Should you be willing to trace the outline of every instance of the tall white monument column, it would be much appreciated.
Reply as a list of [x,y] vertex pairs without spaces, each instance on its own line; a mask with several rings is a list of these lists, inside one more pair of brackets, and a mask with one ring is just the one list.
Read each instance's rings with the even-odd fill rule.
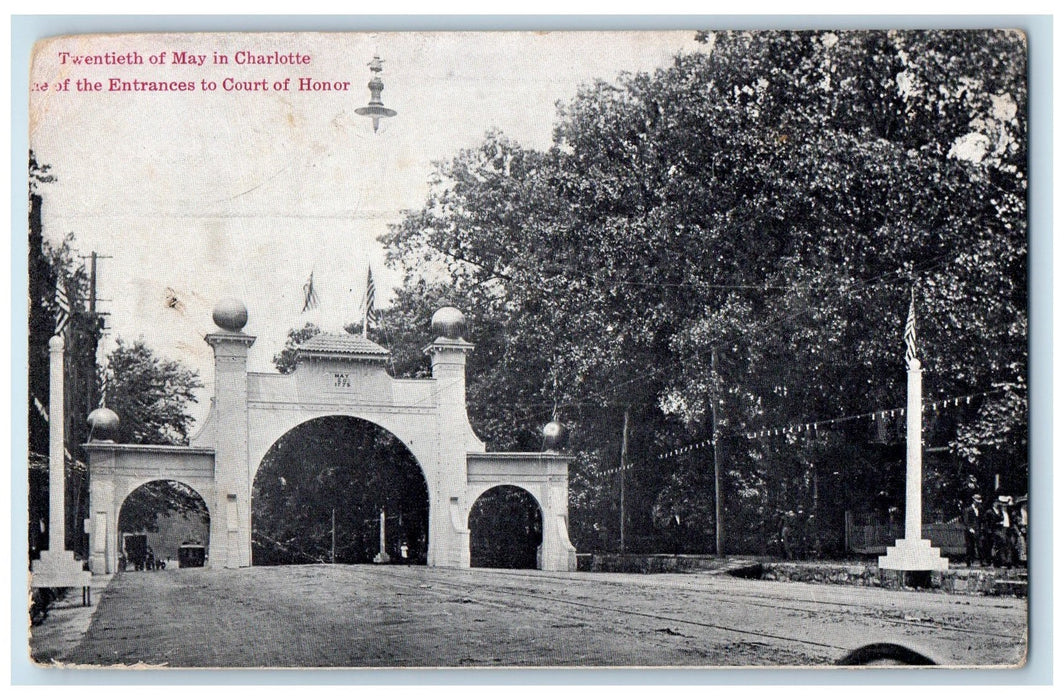
[[90,585],[91,574],[83,569],[83,563],[74,559],[74,553],[65,549],[65,495],[64,374],[64,340],[59,334],[49,340],[50,369],[49,384],[49,548],[41,552],[40,560],[32,562],[32,587],[44,588],[86,587]]
[[930,541],[922,538],[922,376],[921,363],[915,356],[915,326],[914,309],[911,304],[906,330],[907,356],[908,370],[907,375],[906,442],[906,497],[904,538],[888,549],[886,555],[879,558],[878,566],[883,569],[906,571],[944,571],[948,569],[948,559],[942,557],[939,548],[932,546]]

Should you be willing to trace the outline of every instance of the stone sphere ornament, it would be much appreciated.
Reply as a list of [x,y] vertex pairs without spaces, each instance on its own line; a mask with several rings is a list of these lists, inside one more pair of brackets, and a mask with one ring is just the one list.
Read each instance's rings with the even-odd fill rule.
[[120,422],[118,415],[113,411],[105,407],[101,407],[91,411],[87,418],[87,421],[91,429],[92,440],[112,440],[116,433]]
[[248,319],[248,312],[246,306],[237,298],[226,298],[219,301],[214,308],[212,316],[214,323],[223,330],[234,333],[240,332],[246,324]]
[[560,451],[567,445],[569,435],[568,430],[565,425],[557,421],[552,420],[543,427],[543,431],[545,449],[549,451]]
[[456,308],[448,306],[442,308],[435,312],[432,318],[432,331],[437,337],[441,336],[451,340],[458,340],[463,338],[467,330],[467,323],[465,315]]

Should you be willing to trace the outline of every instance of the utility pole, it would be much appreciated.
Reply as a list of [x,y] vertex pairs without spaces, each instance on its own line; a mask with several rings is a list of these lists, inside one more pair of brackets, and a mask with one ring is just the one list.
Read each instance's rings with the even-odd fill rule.
[[[96,380],[97,370],[102,364],[99,356],[103,331],[102,318],[108,314],[98,311],[98,302],[110,300],[98,298],[98,260],[111,259],[111,255],[101,255],[93,250],[90,255],[79,257],[89,260],[88,315],[90,326],[76,336],[72,330],[69,335],[68,361],[70,365],[71,395],[63,400],[70,400],[70,409],[67,413],[68,420],[82,420],[102,403]],[[87,499],[83,498],[87,474],[78,474],[74,481],[74,531],[79,532],[88,514],[84,511],[88,506]],[[78,431],[72,424],[66,432],[76,443],[80,441]],[[74,401],[79,398],[84,401],[81,407],[76,407]]]
[[89,255],[80,257],[83,259],[88,258],[90,262],[89,293],[89,313],[95,318],[97,311],[97,301],[100,301],[97,296],[97,261],[103,259],[112,259],[114,256],[106,255],[101,255],[94,251]]
[[332,564],[336,564],[336,534],[335,511],[334,507],[331,512],[331,556],[330,560]]
[[[101,361],[98,356],[102,326],[100,322],[101,317],[109,314],[98,311],[98,302],[110,300],[98,298],[98,261],[102,259],[112,259],[113,256],[99,254],[93,250],[89,256],[79,256],[90,261],[89,271],[88,312],[92,325],[91,337],[94,366],[99,365]],[[86,409],[89,413],[98,406],[99,399],[96,395],[95,381],[89,381],[85,391]]]
[[623,555],[625,552],[625,488],[628,446],[629,412],[629,407],[626,406],[624,415],[622,439],[622,444],[620,468],[620,549]]
[[96,251],[91,252],[90,279],[89,306],[89,312],[94,318],[96,311],[97,281],[97,265],[98,255]]
[[711,349],[711,402],[712,436],[714,468],[716,551],[718,557],[725,557],[723,517],[723,507],[721,495],[721,478],[719,453],[720,447],[718,420],[718,403],[719,397],[717,363],[717,350],[715,346]]

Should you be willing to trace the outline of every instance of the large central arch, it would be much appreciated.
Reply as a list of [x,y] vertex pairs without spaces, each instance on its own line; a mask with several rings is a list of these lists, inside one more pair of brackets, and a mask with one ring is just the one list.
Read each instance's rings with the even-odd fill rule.
[[[386,539],[385,553],[396,563],[423,563],[427,560],[429,496],[423,468],[402,442],[379,426],[351,416],[333,415],[306,421],[286,432],[267,452],[253,477],[252,502],[253,564],[310,563],[333,561],[340,563],[368,563],[381,553],[379,534],[383,528]],[[385,526],[381,529],[378,514],[384,514]]]
[[542,542],[539,554],[540,569],[576,570],[575,550],[568,537],[568,457],[557,453],[490,453],[471,428],[466,410],[465,357],[475,347],[462,338],[466,320],[456,308],[441,309],[433,318],[434,339],[424,350],[432,362],[431,379],[396,380],[385,371],[389,351],[363,337],[347,334],[318,334],[297,349],[297,368],[290,374],[247,372],[248,353],[256,338],[242,332],[249,314],[242,303],[232,299],[220,301],[213,314],[218,330],[204,337],[214,352],[214,395],[209,416],[189,447],[136,446],[94,441],[85,446],[90,458],[90,565],[94,573],[113,572],[117,556],[112,526],[117,516],[115,496],[126,478],[149,472],[162,479],[187,475],[210,507],[211,566],[232,568],[252,565],[252,490],[258,466],[274,444],[292,429],[313,419],[337,415],[364,420],[392,433],[411,453],[423,470],[429,501],[427,565],[470,567],[469,512],[478,496],[494,486],[509,484],[525,490],[537,501],[542,514]]

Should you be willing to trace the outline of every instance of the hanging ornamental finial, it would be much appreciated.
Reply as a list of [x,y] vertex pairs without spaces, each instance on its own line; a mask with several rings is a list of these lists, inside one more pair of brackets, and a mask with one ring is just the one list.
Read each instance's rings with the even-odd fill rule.
[[380,118],[396,116],[397,111],[384,107],[381,97],[384,85],[379,75],[383,70],[382,60],[376,53],[368,65],[373,76],[368,84],[370,92],[370,100],[367,106],[358,108],[354,111],[361,116],[367,116],[372,119],[373,131],[378,132]]

